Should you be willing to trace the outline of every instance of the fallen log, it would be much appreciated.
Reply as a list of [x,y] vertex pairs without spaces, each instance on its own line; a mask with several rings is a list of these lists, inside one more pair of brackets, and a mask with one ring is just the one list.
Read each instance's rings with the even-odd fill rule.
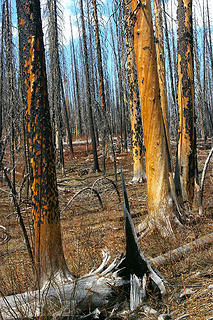
[[206,248],[212,245],[213,243],[213,233],[209,233],[211,234],[206,235],[187,244],[170,251],[160,256],[156,257],[151,260],[154,264],[156,266],[164,265],[170,263],[180,260],[190,253]]

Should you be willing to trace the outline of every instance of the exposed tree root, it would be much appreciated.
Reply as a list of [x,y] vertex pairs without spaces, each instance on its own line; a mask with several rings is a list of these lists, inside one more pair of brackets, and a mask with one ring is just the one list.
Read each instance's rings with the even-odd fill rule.
[[137,234],[139,238],[142,238],[157,229],[162,236],[163,237],[174,237],[174,233],[173,228],[174,225],[178,225],[180,226],[182,225],[178,218],[177,218],[172,211],[170,213],[162,212],[160,216],[156,216],[154,213],[149,213],[147,217],[136,227]]

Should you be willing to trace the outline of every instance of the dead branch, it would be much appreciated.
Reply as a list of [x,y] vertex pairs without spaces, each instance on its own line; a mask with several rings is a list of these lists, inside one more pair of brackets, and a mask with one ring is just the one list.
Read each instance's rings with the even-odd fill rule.
[[2,231],[3,235],[3,237],[0,237],[0,245],[7,243],[10,239],[10,238],[9,234],[7,230],[4,226],[0,225],[0,230]]
[[17,194],[13,187],[9,178],[7,174],[7,170],[8,169],[4,168],[4,173],[6,180],[8,184],[9,189],[11,190],[14,206],[16,210],[19,221],[24,237],[27,248],[30,258],[32,262],[33,268],[34,266],[34,260],[32,251],[29,239],[24,222],[21,212],[20,206],[17,199]]
[[103,210],[103,205],[102,200],[97,190],[92,187],[86,187],[76,193],[68,202],[65,207],[61,210],[61,214],[65,211],[75,198],[80,194],[86,191],[90,190],[92,194],[92,191],[97,197],[101,207]]
[[203,207],[202,208],[203,197],[204,185],[206,173],[208,166],[208,165],[213,154],[213,147],[212,147],[206,160],[204,166],[202,173],[201,184],[200,190],[199,203],[199,215],[202,215],[202,211]]
[[121,202],[120,194],[118,189],[114,181],[110,179],[107,177],[100,177],[102,178],[97,178],[99,179],[95,180],[92,186],[93,189],[96,183],[102,181],[100,180],[105,180],[111,183],[116,191],[116,192],[118,196],[119,202]]

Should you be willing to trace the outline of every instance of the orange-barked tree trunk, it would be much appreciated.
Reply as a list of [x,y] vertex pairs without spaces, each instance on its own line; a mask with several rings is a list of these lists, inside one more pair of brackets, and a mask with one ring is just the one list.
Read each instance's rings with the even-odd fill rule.
[[160,94],[157,67],[156,51],[154,41],[153,25],[152,20],[151,5],[150,0],[142,0],[139,4],[137,0],[132,0],[132,6],[134,29],[134,45],[139,87],[140,98],[142,111],[143,128],[144,136],[144,142],[146,150],[145,154],[146,162],[147,187],[148,191],[148,223],[150,222],[161,231],[162,235],[167,235],[172,232],[170,220],[173,215],[173,203],[170,195],[170,191],[168,175],[168,149],[166,145],[165,132],[160,101]]
[[178,167],[175,173],[179,172],[181,194],[184,201],[192,202],[194,193],[195,168],[196,160],[195,122],[194,97],[193,53],[193,43],[192,20],[192,0],[178,0],[178,9],[177,13],[178,21],[178,98],[179,120],[178,153]]
[[125,8],[124,12],[125,24],[125,32],[127,55],[127,73],[129,89],[129,99],[131,119],[132,142],[133,164],[133,177],[132,182],[140,182],[146,179],[145,164],[144,157],[143,134],[142,122],[140,102],[139,92],[138,85],[137,72],[135,63],[134,44],[134,36],[133,27],[131,21],[131,6],[128,0],[124,1]]
[[18,29],[19,33],[19,45],[20,65],[22,76],[22,84],[23,100],[25,108],[25,121],[28,147],[29,151],[32,197],[32,208],[34,228],[34,251],[38,285],[40,287],[47,281],[51,279],[55,280],[59,278],[67,276],[68,272],[63,253],[60,225],[60,219],[56,176],[55,163],[55,157],[52,140],[52,131],[50,119],[47,89],[47,84],[43,38],[40,10],[40,0],[17,0]]
[[159,82],[160,94],[161,107],[163,116],[164,122],[167,138],[169,149],[170,151],[170,144],[169,123],[168,107],[167,98],[167,90],[166,79],[165,58],[164,52],[163,37],[162,12],[161,5],[161,1],[159,0],[154,0],[155,25],[156,50],[157,58],[157,65]]

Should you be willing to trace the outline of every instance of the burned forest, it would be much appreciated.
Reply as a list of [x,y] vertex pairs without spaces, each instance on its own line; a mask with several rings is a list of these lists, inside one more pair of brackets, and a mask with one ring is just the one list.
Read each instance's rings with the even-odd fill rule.
[[213,3],[209,0],[72,0],[1,0],[0,6],[0,209],[0,320],[25,319],[83,319],[178,320],[182,319],[205,320],[213,319],[213,52],[212,48],[213,30]]

